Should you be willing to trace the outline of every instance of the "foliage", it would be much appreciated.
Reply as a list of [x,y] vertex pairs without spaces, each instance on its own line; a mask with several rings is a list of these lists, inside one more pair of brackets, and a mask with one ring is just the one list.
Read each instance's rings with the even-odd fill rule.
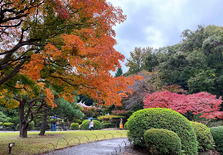
[[97,118],[101,121],[106,120],[118,119],[123,118],[123,116],[111,115],[106,115],[104,116],[100,116]]
[[77,123],[71,123],[70,128],[72,130],[78,130],[79,128],[79,124]]
[[83,122],[79,119],[74,119],[74,122],[80,124]]
[[123,72],[121,67],[120,66],[117,70],[116,74],[115,72],[115,77],[119,77],[119,76],[123,75]]
[[184,114],[188,111],[192,112],[193,115],[202,114],[200,115],[201,119],[203,117],[211,119],[222,118],[223,116],[223,112],[220,111],[220,106],[222,102],[221,98],[217,99],[216,96],[209,93],[203,92],[192,94],[187,95],[183,94],[172,93],[168,91],[163,91],[161,92],[155,92],[151,94],[146,94],[146,98],[143,100],[144,104],[144,108],[154,108],[158,107],[163,108],[169,108],[178,112],[182,114]]
[[165,47],[161,49],[159,55],[157,54],[158,59],[159,63],[159,69],[160,77],[163,81],[169,85],[174,84],[180,85],[183,89],[188,90],[189,93],[195,93],[205,91],[209,92],[216,95],[219,97],[223,95],[222,83],[223,79],[222,54],[223,49],[222,46],[223,42],[222,38],[223,34],[223,27],[212,25],[206,26],[198,25],[198,27],[194,32],[188,29],[182,32],[182,38],[181,42],[173,46]]
[[214,141],[215,142],[217,151],[222,155],[223,155],[223,126],[219,127],[214,127],[210,128],[211,133],[213,137]]
[[3,122],[0,122],[0,126],[4,125],[3,124]]
[[200,123],[195,122],[191,122],[192,125],[196,133],[198,144],[198,151],[201,152],[209,150],[214,149],[214,142],[213,137],[211,133],[209,128],[205,125]]
[[158,129],[165,129],[170,130],[174,132],[178,135],[181,140],[182,148],[187,153],[185,154],[192,155],[197,154],[197,147],[198,143],[197,141],[196,134],[190,122],[183,116],[175,111],[171,110],[172,109],[158,108],[148,108],[150,109],[146,109],[140,110],[132,114],[128,120],[128,138],[133,140],[133,145],[145,146],[145,142],[143,136],[143,135],[145,131],[153,128]]
[[0,122],[7,122],[11,120],[11,118],[6,116],[5,114],[0,111]]
[[31,121],[28,126],[28,130],[30,130],[34,129],[34,125],[35,125],[34,121]]
[[105,123],[101,126],[103,126],[103,128],[113,128],[117,125],[116,124],[112,123]]
[[3,122],[3,127],[11,127],[15,124],[9,122],[5,122],[4,124]]
[[[80,130],[89,130],[89,120],[84,120],[80,126]],[[97,121],[98,120],[93,120],[94,124],[93,128],[94,126],[94,130],[98,130],[102,128],[102,126],[101,122]]]
[[143,70],[145,68],[145,64],[146,52],[151,49],[149,47],[145,48],[143,48],[139,47],[138,49],[136,46],[133,52],[130,52],[130,57],[131,58],[127,59],[127,63],[125,65],[130,68],[129,69],[125,75],[125,76],[128,75],[138,73],[138,72]]
[[124,125],[124,129],[127,130],[128,130],[128,123],[127,121]]
[[180,155],[181,153],[181,140],[176,133],[170,130],[164,129],[148,129],[150,130],[146,130],[144,134],[144,139],[147,147],[150,152],[155,155],[157,154],[162,155]]

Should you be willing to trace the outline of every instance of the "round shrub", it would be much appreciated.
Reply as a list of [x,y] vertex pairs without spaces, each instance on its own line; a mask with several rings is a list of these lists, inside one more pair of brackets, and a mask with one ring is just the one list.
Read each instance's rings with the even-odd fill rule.
[[128,123],[127,121],[124,125],[124,129],[127,130],[128,130]]
[[182,115],[170,109],[160,108],[150,108],[148,109],[143,109],[136,112],[132,114],[128,120],[128,138],[133,141],[133,145],[138,146],[145,146],[145,143],[143,135],[145,131],[150,129],[152,128],[161,129],[165,129],[170,130],[174,132],[178,135],[181,140],[182,148],[185,152],[188,155],[193,155],[197,154],[197,148],[198,144],[196,134],[190,122]]
[[198,151],[200,152],[209,150],[214,149],[214,142],[213,137],[211,133],[209,128],[205,125],[200,123],[195,122],[191,122],[192,125],[195,131],[197,136],[198,146]]
[[28,125],[28,130],[33,130],[34,128],[34,121],[31,121]]
[[177,134],[172,131],[164,129],[150,129],[144,132],[144,138],[146,145],[146,146],[150,152],[151,153],[157,155],[155,154],[164,155],[177,155],[181,154],[181,141]]
[[[84,120],[80,126],[80,130],[89,130],[89,120]],[[94,124],[94,130],[97,130],[102,128],[102,126],[101,122],[97,121],[98,120],[93,120]]]
[[3,126],[3,122],[0,122],[0,126]]
[[219,127],[214,127],[210,128],[211,133],[213,137],[214,141],[215,142],[217,151],[222,155],[223,155],[223,127],[221,126]]
[[70,128],[72,130],[78,130],[79,128],[79,124],[77,123],[71,123]]

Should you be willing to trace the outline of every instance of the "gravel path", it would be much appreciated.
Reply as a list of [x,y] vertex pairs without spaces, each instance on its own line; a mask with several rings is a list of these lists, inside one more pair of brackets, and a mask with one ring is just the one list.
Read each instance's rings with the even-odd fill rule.
[[69,148],[64,149],[62,150],[58,150],[51,153],[45,154],[48,155],[111,155],[116,153],[116,150],[120,155],[124,150],[125,146],[130,146],[130,144],[127,139],[128,138],[123,138],[119,139],[106,140],[90,143],[82,144]]

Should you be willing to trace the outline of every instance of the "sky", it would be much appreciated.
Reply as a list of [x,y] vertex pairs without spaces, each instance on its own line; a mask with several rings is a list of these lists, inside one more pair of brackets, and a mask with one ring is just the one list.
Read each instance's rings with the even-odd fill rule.
[[124,15],[127,15],[127,19],[125,22],[114,27],[116,34],[115,38],[118,44],[114,48],[125,56],[125,62],[121,62],[124,74],[129,69],[125,66],[126,60],[130,58],[130,52],[134,51],[135,47],[150,47],[157,48],[166,46],[170,46],[179,43],[181,40],[181,34],[184,30],[189,29],[195,31],[198,25],[203,25],[207,26],[210,25],[223,26],[223,0],[106,0],[114,6],[122,8]]

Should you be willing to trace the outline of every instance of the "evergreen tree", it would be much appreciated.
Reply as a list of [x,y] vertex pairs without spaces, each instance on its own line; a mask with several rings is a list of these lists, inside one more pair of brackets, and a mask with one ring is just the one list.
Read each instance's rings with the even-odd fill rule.
[[115,77],[118,77],[122,75],[123,74],[123,70],[119,67],[116,73],[115,72]]

